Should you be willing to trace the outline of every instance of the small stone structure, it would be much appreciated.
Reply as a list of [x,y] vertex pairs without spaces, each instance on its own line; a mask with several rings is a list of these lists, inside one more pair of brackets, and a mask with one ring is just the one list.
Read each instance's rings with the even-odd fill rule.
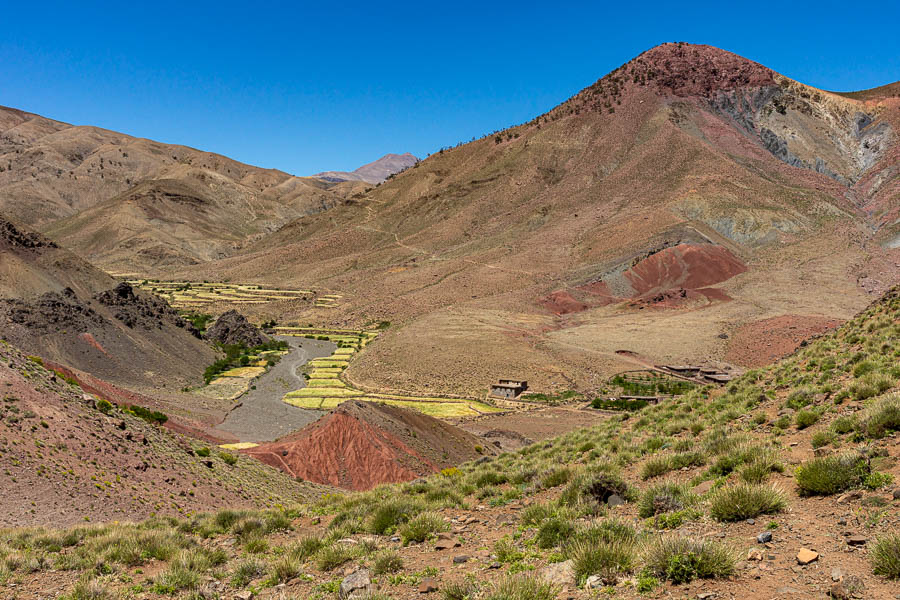
[[506,379],[500,379],[497,383],[492,385],[490,395],[494,397],[509,399],[512,399],[517,397],[527,389],[527,382],[522,380]]

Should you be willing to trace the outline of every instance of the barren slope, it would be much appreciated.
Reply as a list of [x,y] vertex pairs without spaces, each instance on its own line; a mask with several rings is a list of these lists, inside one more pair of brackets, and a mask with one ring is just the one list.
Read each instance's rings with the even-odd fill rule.
[[312,178],[298,178],[279,171],[246,165],[222,156],[182,146],[160,143],[94,127],[74,126],[15,109],[0,107],[0,212],[14,214],[22,222],[48,231],[54,239],[104,268],[127,272],[145,271],[153,267],[190,264],[223,256],[243,241],[270,232],[293,218],[329,208],[344,196],[356,191],[352,185],[331,183]]

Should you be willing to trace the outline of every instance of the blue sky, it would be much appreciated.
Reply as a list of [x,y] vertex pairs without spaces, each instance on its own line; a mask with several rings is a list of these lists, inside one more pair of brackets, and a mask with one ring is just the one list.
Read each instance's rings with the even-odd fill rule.
[[266,3],[201,2],[107,3],[78,2],[4,3],[0,31],[0,103],[76,124],[95,125],[135,135],[221,153],[242,161],[302,175],[329,169],[352,169],[385,153],[410,151],[421,157],[442,147],[529,119],[544,112],[649,47],[668,41],[707,43],[735,52],[808,84],[831,90],[864,89],[900,80],[900,40],[895,25],[900,19],[900,4],[893,1],[856,10],[852,4],[823,2],[742,3],[624,2],[462,2],[325,3],[321,2]]

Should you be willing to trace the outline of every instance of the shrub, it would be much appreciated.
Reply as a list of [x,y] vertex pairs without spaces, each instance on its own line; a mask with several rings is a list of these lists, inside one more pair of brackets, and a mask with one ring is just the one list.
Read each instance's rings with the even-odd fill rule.
[[801,410],[795,414],[795,422],[797,429],[802,430],[812,425],[818,421],[819,417],[817,412],[809,410]]
[[710,513],[713,518],[720,521],[736,521],[756,517],[762,514],[773,514],[779,512],[785,508],[786,502],[784,495],[774,488],[762,485],[746,484],[739,484],[734,486],[721,489],[713,495],[710,505]]
[[849,433],[856,428],[856,421],[853,417],[839,417],[832,422],[829,429],[836,434],[841,435]]
[[671,458],[669,455],[660,455],[649,458],[645,461],[641,470],[641,478],[646,481],[647,480],[667,473],[673,470]]
[[111,600],[113,596],[102,583],[94,579],[83,578],[78,581],[73,588],[70,594],[63,596],[61,600]]
[[572,561],[577,582],[581,587],[588,576],[599,575],[606,585],[615,585],[620,574],[628,573],[634,568],[634,549],[632,544],[619,541],[594,543],[587,540],[580,540],[567,549],[567,554]]
[[133,414],[151,423],[161,425],[168,421],[168,416],[159,411],[153,411],[144,407],[136,405],[132,405],[127,410]]
[[641,496],[638,505],[638,513],[641,518],[648,518],[661,513],[676,511],[680,510],[694,503],[696,496],[692,494],[686,485],[668,482],[655,485],[647,488]]
[[434,534],[445,529],[445,524],[442,518],[438,515],[434,513],[422,513],[400,527],[399,533],[404,545],[414,542],[419,543],[423,542],[429,537]]
[[230,579],[232,587],[243,588],[253,580],[261,576],[265,571],[265,564],[259,561],[251,558],[240,562],[235,568]]
[[271,562],[269,581],[276,584],[282,582],[286,582],[300,574],[302,567],[302,561],[297,557],[289,553],[287,553],[278,558],[272,563]]
[[673,535],[666,535],[658,538],[647,547],[645,558],[648,571],[654,576],[677,584],[686,583],[697,578],[716,578],[727,577],[733,573],[736,560],[735,553],[727,547],[715,542],[691,539]]
[[306,560],[314,555],[324,546],[324,542],[319,537],[311,536],[307,536],[302,538],[293,546],[289,550],[289,552],[293,553],[301,560]]
[[541,486],[544,488],[553,488],[565,484],[570,480],[572,473],[571,469],[567,467],[561,467],[552,470],[543,477],[541,481]]
[[542,522],[536,537],[537,546],[543,549],[547,549],[555,547],[563,540],[571,536],[576,528],[570,520],[562,516],[557,515],[549,518]]
[[511,563],[521,559],[524,555],[507,536],[496,541],[494,545],[494,553],[496,556],[498,561],[502,563]]
[[558,587],[553,585],[534,575],[508,575],[492,585],[484,600],[555,600],[558,593]]
[[444,600],[474,600],[478,592],[478,588],[474,583],[467,581],[455,581],[445,584],[442,590],[442,596]]
[[818,431],[811,437],[811,444],[814,449],[817,449],[828,445],[832,443],[836,440],[836,434],[832,431]]
[[866,460],[857,454],[846,454],[839,456],[820,457],[809,461],[797,469],[796,481],[802,495],[828,495],[835,494],[859,485],[869,470]]
[[609,466],[602,466],[590,471],[585,471],[573,477],[569,484],[559,497],[559,504],[565,506],[591,506],[595,507],[606,503],[610,496],[617,495],[625,499],[629,499],[633,496],[626,482]]
[[99,399],[96,403],[96,408],[102,413],[108,415],[113,409],[113,404],[108,401],[104,399]]
[[778,452],[770,449],[755,458],[750,462],[741,468],[740,475],[741,479],[748,483],[762,483],[768,479],[769,475],[773,472],[783,472],[785,466],[780,462]]
[[872,472],[866,476],[863,482],[863,485],[870,490],[876,490],[891,484],[894,479],[892,475],[888,473],[878,472]]
[[368,528],[371,533],[382,535],[392,532],[400,525],[407,522],[413,516],[421,511],[421,506],[406,499],[400,498],[401,499],[390,500],[378,506],[372,514],[370,520]]
[[873,565],[873,570],[875,574],[884,576],[893,579],[900,578],[900,534],[887,534],[878,538],[875,543],[870,552],[870,559]]
[[892,431],[900,431],[900,395],[894,394],[881,398],[865,410],[860,420],[860,428],[867,437],[877,439],[882,438]]
[[330,571],[346,563],[355,558],[356,553],[354,548],[346,544],[331,544],[320,549],[317,555],[317,565],[321,571]]
[[220,452],[219,457],[227,464],[231,466],[235,465],[238,460],[237,456],[227,452]]
[[403,567],[403,559],[398,553],[392,550],[385,550],[376,555],[373,562],[373,574],[379,575],[399,572]]
[[554,514],[552,509],[547,503],[535,503],[526,507],[522,512],[521,522],[523,526],[539,525],[544,520],[549,518]]

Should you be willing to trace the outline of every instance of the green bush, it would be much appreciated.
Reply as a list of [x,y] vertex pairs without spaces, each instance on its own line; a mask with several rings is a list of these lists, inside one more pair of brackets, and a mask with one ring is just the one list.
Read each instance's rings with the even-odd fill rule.
[[567,549],[567,555],[573,562],[573,569],[579,586],[583,585],[588,576],[599,575],[606,585],[615,585],[620,575],[631,572],[634,568],[635,554],[633,544],[619,541],[609,542],[602,541],[598,543],[584,540],[575,543]]
[[348,544],[341,544],[335,543],[321,548],[317,554],[317,565],[321,571],[330,571],[348,562],[356,557],[356,550]]
[[871,406],[866,409],[860,419],[860,428],[866,437],[874,439],[882,438],[892,431],[900,431],[900,395],[893,394],[879,399]]
[[893,483],[894,477],[890,473],[876,472],[870,472],[865,478],[863,482],[863,486],[871,490],[877,490]]
[[732,550],[725,546],[712,541],[696,540],[674,535],[666,535],[657,538],[649,544],[645,554],[645,561],[649,572],[660,579],[671,581],[676,584],[686,583],[698,578],[721,578],[730,576],[734,571],[736,556]]
[[403,569],[403,559],[396,551],[390,550],[386,550],[379,553],[374,557],[372,570],[374,575],[380,575],[399,572]]
[[400,527],[399,533],[404,545],[414,542],[419,543],[423,542],[435,533],[442,531],[446,528],[444,521],[440,516],[434,513],[423,513],[418,515]]
[[870,560],[872,561],[874,573],[892,579],[896,579],[900,578],[900,534],[889,533],[878,538],[875,543],[870,552]]
[[559,588],[537,576],[521,574],[519,575],[509,575],[493,584],[483,600],[556,600]]
[[512,563],[522,559],[524,555],[507,536],[496,541],[494,545],[494,553],[500,563]]
[[746,484],[739,484],[734,486],[721,489],[713,495],[710,504],[710,513],[713,518],[720,521],[736,521],[756,517],[762,514],[774,514],[784,509],[787,504],[784,495],[776,489],[764,485]]
[[113,409],[113,404],[108,401],[104,399],[99,399],[96,404],[96,408],[102,413],[108,415]]
[[856,454],[846,454],[839,456],[832,456],[816,458],[802,465],[796,472],[796,481],[802,495],[832,495],[860,485],[869,470],[868,464],[865,459]]
[[197,456],[205,458],[210,456],[210,449],[207,447],[202,447],[196,450],[196,452]]
[[227,452],[220,452],[219,457],[227,464],[232,466],[236,464],[238,460],[237,456]]
[[819,416],[817,412],[810,410],[799,410],[795,416],[795,424],[798,430],[804,429],[818,422]]
[[414,515],[419,513],[422,509],[421,505],[404,498],[397,498],[399,499],[390,500],[379,505],[373,512],[370,517],[368,529],[371,533],[382,535],[395,531],[398,526],[410,520]]
[[544,520],[539,527],[536,539],[537,546],[543,549],[555,548],[562,541],[570,537],[575,532],[575,527],[571,520],[564,517],[556,515]]
[[685,484],[667,482],[654,485],[646,489],[642,494],[638,503],[638,513],[641,518],[648,518],[662,513],[678,511],[690,506],[696,501],[696,497]]

